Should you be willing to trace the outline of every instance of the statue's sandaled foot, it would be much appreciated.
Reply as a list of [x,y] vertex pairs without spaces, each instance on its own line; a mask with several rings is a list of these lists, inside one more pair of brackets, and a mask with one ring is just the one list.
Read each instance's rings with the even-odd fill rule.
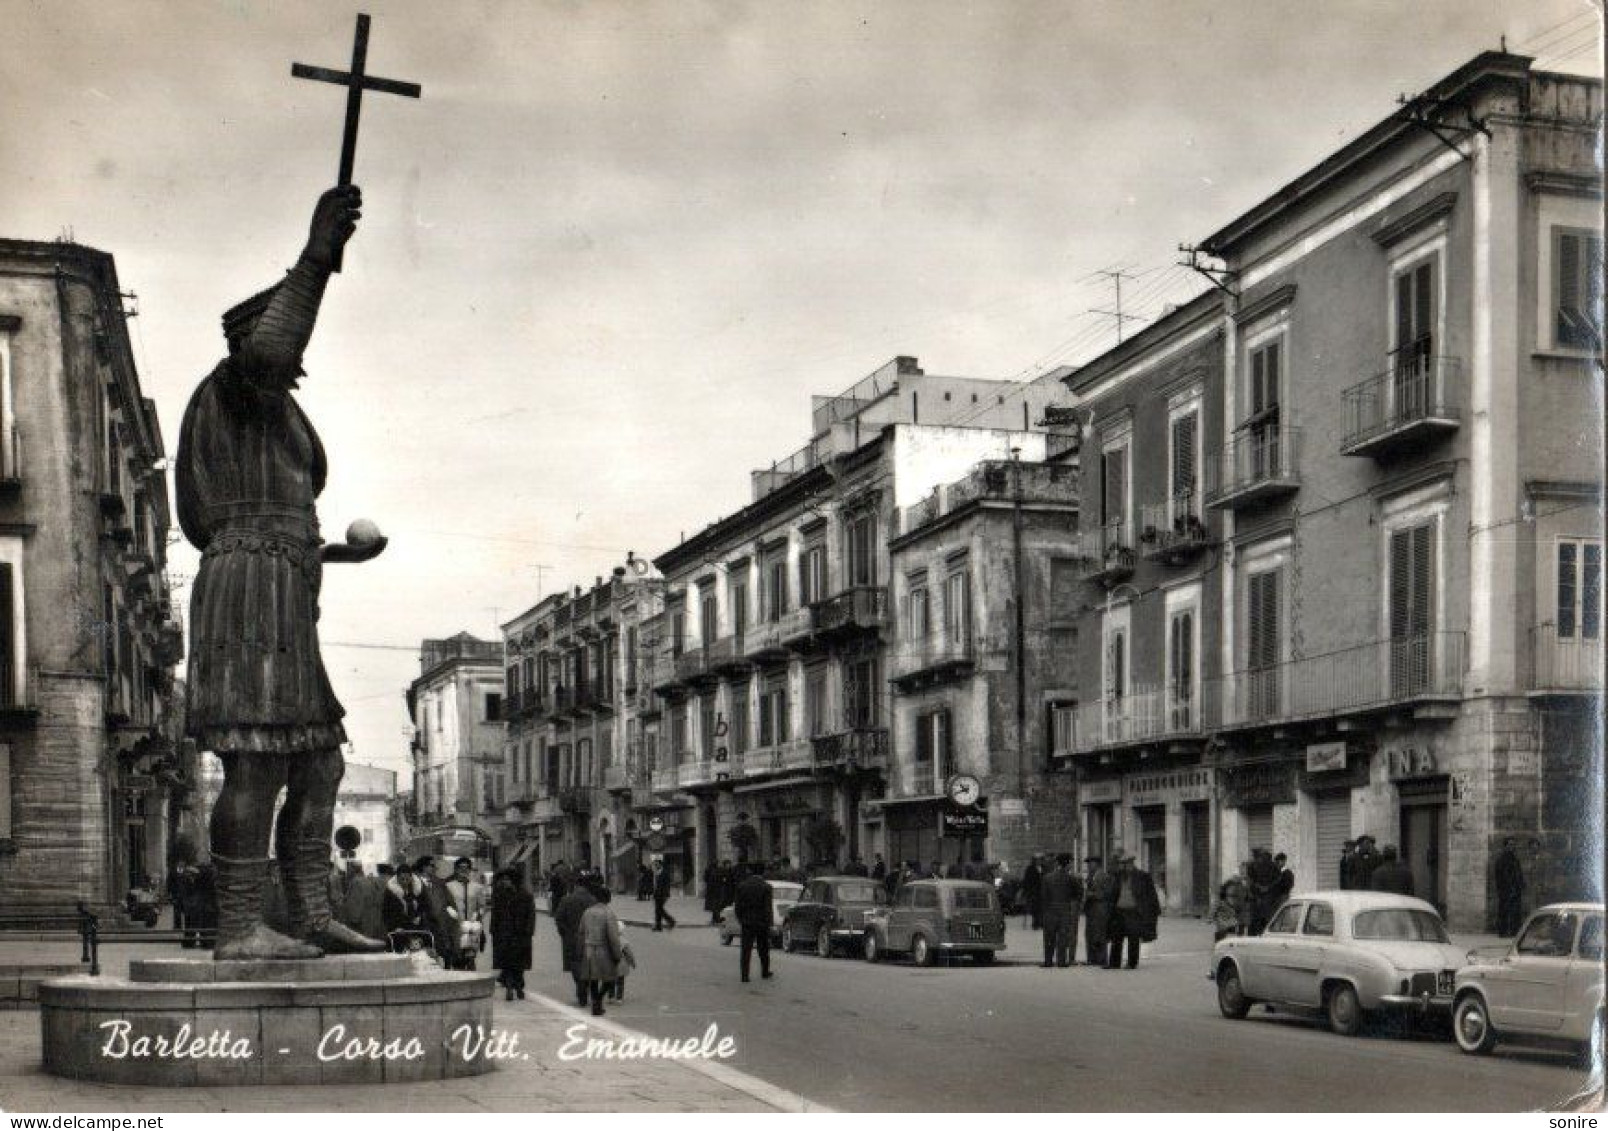
[[333,919],[307,936],[307,940],[327,953],[373,953],[389,950],[387,943],[366,936]]
[[303,960],[320,958],[324,952],[316,945],[295,940],[277,932],[260,923],[255,923],[243,934],[219,938],[214,950],[215,960]]

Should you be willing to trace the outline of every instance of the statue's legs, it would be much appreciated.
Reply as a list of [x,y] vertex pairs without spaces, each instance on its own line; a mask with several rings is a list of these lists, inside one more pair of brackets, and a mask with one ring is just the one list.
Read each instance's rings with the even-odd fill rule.
[[271,930],[263,921],[263,900],[266,871],[271,862],[266,850],[274,802],[287,780],[286,756],[235,752],[222,752],[225,780],[211,818],[212,859],[217,871],[219,917],[214,954],[217,959],[303,959],[320,957],[321,950]]
[[344,772],[344,762],[338,748],[291,756],[287,773],[287,795],[275,828],[275,850],[281,869],[292,932],[300,938],[328,952],[376,952],[386,949],[385,943],[360,934],[333,918],[330,900],[331,841],[338,787]]

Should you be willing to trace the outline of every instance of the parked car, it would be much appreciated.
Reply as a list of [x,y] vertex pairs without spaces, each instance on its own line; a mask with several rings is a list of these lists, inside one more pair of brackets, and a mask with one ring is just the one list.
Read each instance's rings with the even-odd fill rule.
[[[804,885],[792,881],[766,880],[773,892],[773,910],[772,943],[781,942],[782,923],[787,913],[799,899]],[[740,937],[741,929],[736,920],[734,908],[729,906],[720,913],[719,935],[722,945],[729,945],[733,939]]]
[[834,947],[845,944],[858,948],[862,945],[866,928],[866,914],[888,902],[885,888],[880,881],[854,876],[827,876],[814,878],[807,884],[799,901],[789,910],[782,923],[781,946],[790,953],[800,945],[812,945],[821,957],[831,957]]
[[993,884],[979,881],[937,879],[913,881],[897,890],[891,905],[868,911],[863,947],[866,960],[876,962],[895,953],[908,953],[917,965],[930,966],[938,955],[971,955],[980,965],[992,962],[997,951],[1005,948],[1005,921]]
[[1243,1018],[1256,1002],[1300,1012],[1323,1012],[1332,1030],[1343,1035],[1357,1035],[1369,1013],[1386,1011],[1426,1013],[1451,1009],[1456,969],[1464,963],[1464,952],[1450,944],[1441,916],[1431,904],[1414,898],[1379,892],[1320,891],[1293,896],[1275,913],[1263,936],[1225,938],[1215,945],[1213,964],[1220,1010],[1227,1018]]
[[1452,1029],[1459,1048],[1470,1054],[1487,1054],[1500,1042],[1514,1040],[1541,1043],[1568,1043],[1591,1055],[1593,1041],[1601,1048],[1604,1029],[1604,905],[1584,903],[1558,903],[1534,911],[1505,955],[1483,959],[1475,951],[1468,954],[1469,964],[1456,971]]

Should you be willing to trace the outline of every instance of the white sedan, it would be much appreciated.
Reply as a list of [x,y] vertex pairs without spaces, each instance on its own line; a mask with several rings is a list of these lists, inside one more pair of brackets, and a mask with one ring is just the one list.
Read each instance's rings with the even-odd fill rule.
[[1498,959],[1482,961],[1472,952],[1469,963],[1456,974],[1453,1031],[1460,1049],[1469,1054],[1487,1054],[1499,1041],[1519,1039],[1540,1043],[1567,1043],[1588,1052],[1593,1042],[1602,1042],[1604,1021],[1604,905],[1562,902],[1534,911],[1507,953]]
[[1376,1011],[1450,1009],[1455,975],[1466,953],[1451,945],[1439,913],[1427,902],[1395,894],[1357,891],[1320,891],[1293,896],[1276,912],[1262,936],[1225,938],[1214,947],[1213,970],[1221,1013],[1230,1018],[1243,1018],[1256,1002],[1303,1012],[1323,1012],[1336,1034],[1356,1035],[1368,1013]]

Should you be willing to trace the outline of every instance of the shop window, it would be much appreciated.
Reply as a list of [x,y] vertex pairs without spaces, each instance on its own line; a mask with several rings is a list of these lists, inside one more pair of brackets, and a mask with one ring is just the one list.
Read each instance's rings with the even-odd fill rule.
[[1596,540],[1580,539],[1562,539],[1557,544],[1557,569],[1556,628],[1559,639],[1598,639],[1601,634],[1601,602],[1603,571],[1602,543]]

